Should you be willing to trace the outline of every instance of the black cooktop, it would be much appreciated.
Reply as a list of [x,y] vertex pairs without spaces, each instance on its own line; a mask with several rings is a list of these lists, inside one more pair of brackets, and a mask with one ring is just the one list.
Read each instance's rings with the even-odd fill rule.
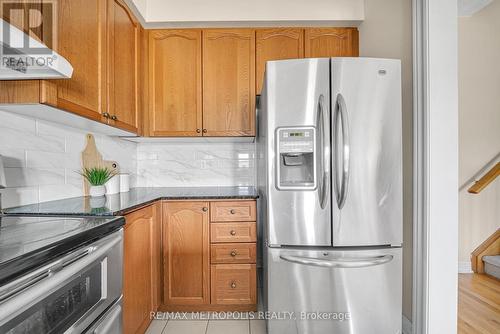
[[92,242],[122,227],[125,222],[124,217],[50,217],[46,216],[38,217],[18,217],[0,216],[0,286],[11,281],[20,276],[75,249]]

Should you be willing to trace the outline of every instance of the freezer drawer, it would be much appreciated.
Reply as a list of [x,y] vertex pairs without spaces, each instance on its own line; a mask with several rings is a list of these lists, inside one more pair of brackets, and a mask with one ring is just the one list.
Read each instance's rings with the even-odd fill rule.
[[268,327],[269,334],[386,334],[401,334],[402,304],[402,252],[401,248],[342,251],[317,251],[278,249],[267,248],[267,256],[268,264],[266,294],[269,314]]

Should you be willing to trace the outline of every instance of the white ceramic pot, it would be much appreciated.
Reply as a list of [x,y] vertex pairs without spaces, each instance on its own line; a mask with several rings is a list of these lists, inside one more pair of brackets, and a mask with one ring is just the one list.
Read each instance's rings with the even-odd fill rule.
[[104,185],[100,185],[102,186],[90,186],[89,193],[90,196],[93,197],[100,197],[105,195],[106,191],[106,189]]
[[106,190],[106,195],[110,195],[119,193],[120,191],[120,177],[119,175],[115,175],[105,184]]

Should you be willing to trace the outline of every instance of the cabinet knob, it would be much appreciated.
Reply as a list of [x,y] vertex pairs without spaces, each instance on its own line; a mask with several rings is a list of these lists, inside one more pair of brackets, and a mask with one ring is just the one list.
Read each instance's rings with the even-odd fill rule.
[[116,115],[112,115],[114,116],[111,116],[111,119],[115,121],[118,119]]
[[106,118],[110,118],[110,114],[107,112],[105,112],[101,115]]
[[197,133],[201,133],[201,129],[197,129],[196,131]]
[[230,212],[231,214],[235,214],[237,212],[233,209],[231,209]]
[[234,281],[232,282],[231,283],[231,288],[234,289],[237,287],[236,282]]
[[233,237],[234,236],[236,235],[236,231],[235,230],[231,230],[230,233]]
[[236,257],[237,255],[237,254],[236,250],[234,250],[229,254],[233,257]]
[[208,210],[208,208],[207,207],[203,207],[202,210],[203,212],[207,212]]
[[207,129],[203,129],[203,133],[207,133],[208,132]]

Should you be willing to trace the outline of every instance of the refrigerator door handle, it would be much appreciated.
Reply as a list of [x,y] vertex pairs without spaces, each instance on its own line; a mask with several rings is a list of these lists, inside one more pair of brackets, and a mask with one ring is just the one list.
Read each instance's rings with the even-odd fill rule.
[[329,199],[330,177],[330,172],[329,163],[330,159],[329,146],[330,139],[329,138],[329,132],[325,130],[328,128],[325,123],[328,118],[326,114],[328,114],[328,110],[325,111],[324,104],[324,96],[322,93],[319,97],[318,106],[318,126],[317,126],[319,134],[320,158],[321,159],[320,164],[320,180],[318,189],[319,191],[320,204],[322,209],[326,207]]
[[[339,210],[343,208],[345,204],[347,196],[349,180],[350,154],[350,138],[349,133],[348,112],[344,98],[340,92],[337,96],[337,105],[335,117],[334,128],[338,129],[337,121],[340,115],[340,120],[342,139],[342,170],[341,168],[342,176],[342,181],[338,182],[338,174],[335,180],[336,184],[337,202]],[[335,144],[336,150],[335,154],[336,160],[336,165],[338,168],[337,158],[338,160],[338,144]],[[334,136],[337,141],[339,136]]]
[[305,257],[289,255],[280,255],[280,259],[289,262],[298,264],[318,267],[333,268],[360,268],[381,265],[385,264],[393,260],[394,256],[392,255],[387,255],[371,257],[357,258],[346,258],[324,259]]

